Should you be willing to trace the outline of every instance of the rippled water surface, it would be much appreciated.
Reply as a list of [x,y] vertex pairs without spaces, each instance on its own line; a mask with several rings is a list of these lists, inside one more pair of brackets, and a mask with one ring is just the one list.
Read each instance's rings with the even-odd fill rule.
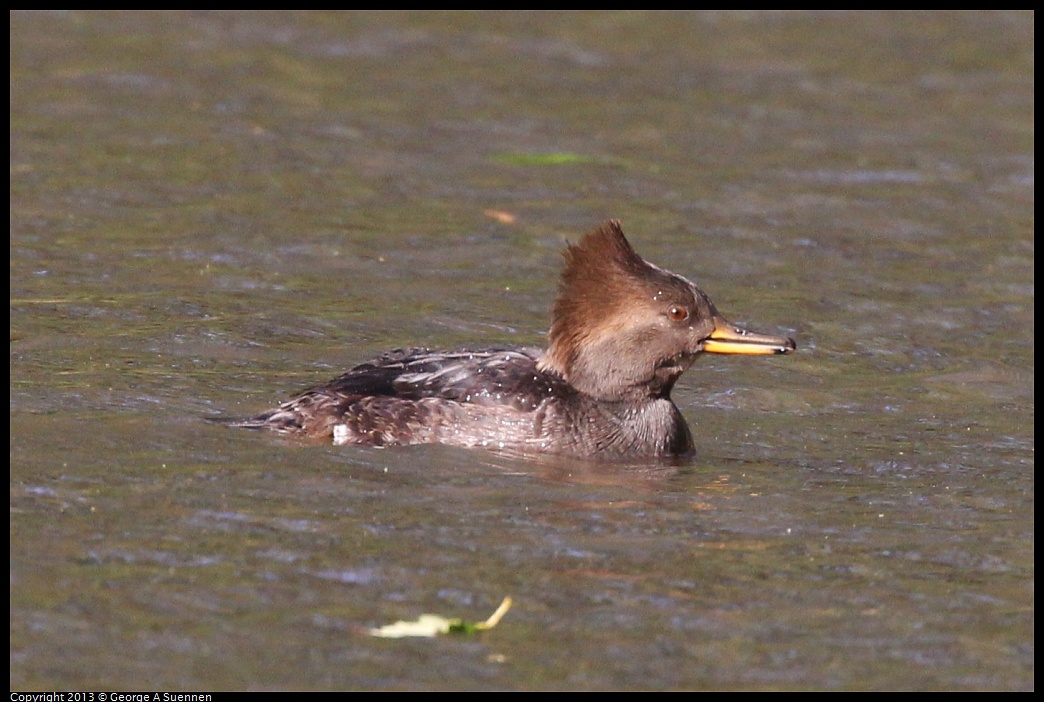
[[[11,689],[1032,689],[1034,680],[1033,15],[1022,13],[36,13],[11,15]],[[706,357],[682,378],[674,397],[692,425],[699,454],[677,464],[606,465],[431,447],[382,450],[303,444],[207,424],[201,418],[253,413],[391,347],[542,344],[564,244],[608,217],[618,217],[641,255],[699,282],[729,319],[762,331],[795,336],[799,353],[783,358]],[[473,637],[385,640],[367,630],[428,612],[481,621],[509,594],[515,605],[495,629]]]

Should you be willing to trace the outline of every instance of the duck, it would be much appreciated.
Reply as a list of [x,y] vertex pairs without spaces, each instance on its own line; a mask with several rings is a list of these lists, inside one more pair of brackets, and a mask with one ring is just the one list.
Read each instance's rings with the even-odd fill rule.
[[755,333],[727,321],[697,284],[642,259],[629,243],[618,220],[608,220],[565,249],[565,263],[551,317],[547,348],[498,346],[479,350],[443,351],[417,347],[395,349],[356,366],[327,383],[302,391],[277,407],[248,418],[215,420],[233,427],[265,430],[342,445],[385,447],[420,444],[441,444],[525,454],[543,453],[612,460],[678,456],[694,452],[693,434],[670,394],[678,379],[702,354],[785,355],[797,350],[793,338]]

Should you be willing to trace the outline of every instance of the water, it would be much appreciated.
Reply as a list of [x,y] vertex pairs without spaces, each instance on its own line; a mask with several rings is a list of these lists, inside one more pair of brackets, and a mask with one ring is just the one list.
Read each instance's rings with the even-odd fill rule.
[[[11,689],[1033,689],[1033,14],[1019,13],[14,13],[11,17]],[[678,464],[607,466],[553,458],[527,460],[442,447],[373,450],[298,443],[207,425],[201,417],[250,414],[396,345],[542,344],[564,242],[616,216],[643,257],[697,281],[729,319],[761,331],[795,336],[799,353],[779,359],[707,357],[684,376],[674,396],[692,426],[699,454]],[[367,629],[429,612],[481,621],[509,594],[516,604],[496,629],[473,638],[389,641],[368,636]]]

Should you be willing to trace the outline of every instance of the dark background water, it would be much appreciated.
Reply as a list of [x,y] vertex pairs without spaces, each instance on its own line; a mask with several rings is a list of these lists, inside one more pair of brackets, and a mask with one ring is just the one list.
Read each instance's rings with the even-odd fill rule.
[[[543,13],[18,12],[11,15],[11,689],[731,689],[1033,689],[1033,428],[1034,14],[1021,12],[856,13],[848,12]],[[698,281],[732,321],[797,338],[799,353],[782,359],[704,358],[674,393],[695,434],[699,455],[678,465],[605,466],[432,447],[385,450],[305,445],[204,424],[202,416],[250,414],[393,346],[542,344],[564,242],[615,216],[645,258]],[[497,628],[475,638],[376,640],[366,629],[427,612],[483,620],[507,594],[516,604]]]

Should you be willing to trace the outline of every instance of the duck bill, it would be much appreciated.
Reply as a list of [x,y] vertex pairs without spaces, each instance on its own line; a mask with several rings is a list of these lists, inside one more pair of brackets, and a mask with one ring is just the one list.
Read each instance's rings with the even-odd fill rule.
[[731,323],[724,319],[716,316],[714,320],[714,329],[704,343],[703,350],[710,353],[727,354],[773,355],[792,353],[796,348],[795,342],[791,338],[759,334],[749,331]]

